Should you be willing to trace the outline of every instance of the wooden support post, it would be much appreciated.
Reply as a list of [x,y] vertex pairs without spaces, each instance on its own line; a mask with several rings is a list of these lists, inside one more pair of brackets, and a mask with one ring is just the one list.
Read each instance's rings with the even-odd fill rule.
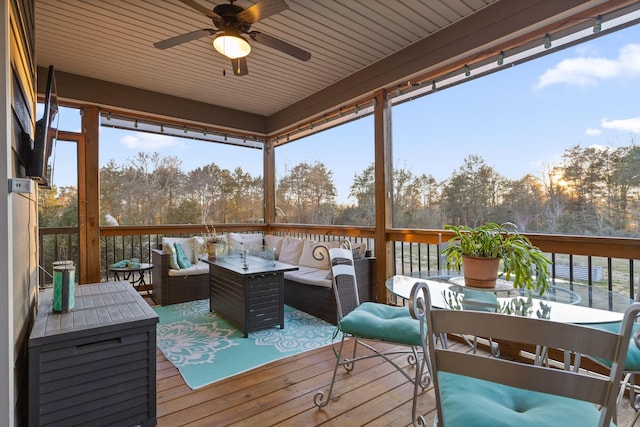
[[392,243],[387,240],[387,229],[392,228],[392,166],[391,131],[391,104],[387,97],[386,90],[381,90],[375,93],[374,122],[375,154],[375,201],[376,213],[375,217],[376,267],[375,283],[376,287],[376,301],[385,303],[387,296],[385,285],[386,278],[392,275],[394,265]]
[[79,169],[79,193],[78,197],[79,203],[85,206],[79,206],[79,242],[82,277],[79,283],[95,283],[101,281],[100,272],[100,265],[101,259],[100,254],[99,185],[99,108],[95,106],[88,106],[83,108],[82,127],[85,138],[84,146],[79,151],[81,158],[79,158],[79,165],[84,165],[84,170]]
[[275,197],[275,160],[273,140],[266,140],[264,148],[263,160],[264,176],[264,191],[263,216],[265,224],[271,224],[275,222],[282,222],[282,219],[277,219]]

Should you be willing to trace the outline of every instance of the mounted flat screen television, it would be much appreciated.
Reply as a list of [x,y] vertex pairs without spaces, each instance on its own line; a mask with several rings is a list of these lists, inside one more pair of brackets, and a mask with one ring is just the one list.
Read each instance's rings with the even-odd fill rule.
[[39,186],[50,188],[52,183],[53,171],[55,163],[55,146],[57,138],[58,128],[58,104],[54,68],[51,64],[48,69],[48,74],[44,100],[44,109],[42,117],[36,122],[35,135],[31,149],[27,156],[26,163],[26,176],[37,181]]

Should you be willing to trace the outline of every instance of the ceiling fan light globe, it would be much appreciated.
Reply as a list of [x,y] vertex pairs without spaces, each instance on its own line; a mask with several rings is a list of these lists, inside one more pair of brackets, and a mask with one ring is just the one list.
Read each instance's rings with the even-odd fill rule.
[[245,57],[250,53],[251,47],[247,41],[241,36],[221,34],[213,40],[213,45],[216,50],[223,55],[231,59],[235,59]]

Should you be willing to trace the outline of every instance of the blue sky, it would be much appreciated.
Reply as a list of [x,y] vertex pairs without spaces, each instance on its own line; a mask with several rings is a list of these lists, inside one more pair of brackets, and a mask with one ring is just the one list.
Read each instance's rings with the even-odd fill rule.
[[522,178],[527,172],[540,177],[544,167],[559,162],[564,149],[574,145],[589,146],[596,145],[617,147],[630,144],[631,139],[640,135],[640,113],[638,106],[640,71],[640,28],[636,26],[478,79],[448,89],[399,106],[393,112],[393,137],[395,161],[415,171],[426,168],[438,181],[451,177],[451,172],[461,166],[465,157],[470,154],[480,155],[501,174],[512,179]]
[[[511,179],[518,179],[528,173],[541,178],[544,169],[559,162],[564,150],[574,145],[586,147],[595,145],[616,147],[630,145],[640,134],[639,88],[640,78],[640,26],[634,26],[517,66],[401,104],[393,108],[393,156],[395,166],[410,169],[414,174],[429,173],[439,181],[445,180],[463,164],[464,158],[471,154],[479,155],[500,174]],[[353,203],[347,198],[353,178],[373,162],[373,120],[370,116],[275,149],[277,177],[301,162],[323,161],[332,172],[338,192],[338,202]],[[222,168],[233,169],[239,166],[253,175],[262,175],[262,151],[151,134],[102,128],[100,163],[113,159],[119,164],[127,163],[138,151],[157,151],[164,156],[179,156],[185,171],[213,162]],[[70,168],[63,167],[68,161],[68,144],[58,144],[54,185],[75,185]],[[80,122],[77,117],[66,117],[63,110],[60,127],[77,131]]]

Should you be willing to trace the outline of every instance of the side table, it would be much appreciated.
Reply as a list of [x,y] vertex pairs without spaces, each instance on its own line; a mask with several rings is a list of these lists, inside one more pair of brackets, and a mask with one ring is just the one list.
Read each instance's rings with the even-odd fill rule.
[[108,275],[112,275],[116,281],[124,280],[129,281],[138,292],[142,289],[146,290],[148,296],[150,294],[148,284],[146,283],[145,274],[153,269],[153,264],[149,263],[140,263],[138,267],[117,267],[109,266]]

